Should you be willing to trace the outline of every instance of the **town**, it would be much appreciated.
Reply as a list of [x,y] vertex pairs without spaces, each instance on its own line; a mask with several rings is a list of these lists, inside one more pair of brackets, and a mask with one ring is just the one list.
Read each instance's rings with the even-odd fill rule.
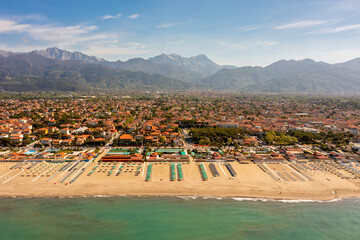
[[[348,185],[360,187],[360,136],[359,99],[350,97],[346,98],[305,96],[272,96],[240,95],[218,92],[154,93],[145,94],[111,95],[93,96],[89,95],[48,97],[44,98],[9,97],[1,99],[0,130],[0,180],[2,184],[24,184],[42,179],[43,183],[75,184],[77,179],[81,183],[108,181],[107,177],[114,177],[132,174],[126,178],[131,181],[154,182],[210,182],[220,178],[219,183],[226,185],[228,181],[246,176],[253,181],[260,179],[278,184],[293,182],[306,183],[303,187],[314,185],[313,181],[326,182],[336,182],[338,186]],[[98,176],[89,181],[90,176]],[[351,187],[352,194],[357,192]]]

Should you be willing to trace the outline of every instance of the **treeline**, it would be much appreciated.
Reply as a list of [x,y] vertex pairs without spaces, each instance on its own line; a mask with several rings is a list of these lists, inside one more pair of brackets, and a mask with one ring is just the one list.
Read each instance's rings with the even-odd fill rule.
[[181,120],[179,123],[180,126],[184,128],[204,128],[208,126],[208,123],[202,122],[197,122],[197,120],[195,119],[192,119],[188,120]]
[[26,146],[26,145],[31,143],[32,142],[29,138],[28,135],[24,135],[23,141],[21,142],[12,142],[10,138],[9,137],[5,138],[0,138],[0,146],[3,147],[15,147]]
[[284,145],[291,145],[298,142],[302,144],[315,144],[319,145],[330,144],[334,144],[338,147],[345,145],[354,140],[354,135],[350,133],[344,132],[339,133],[327,132],[315,133],[311,132],[299,131],[290,131],[286,134],[282,132],[269,131],[265,133],[263,139],[267,144]]
[[300,131],[289,131],[289,135],[297,138],[300,143],[307,144],[328,143],[335,144],[336,146],[340,146],[349,144],[350,141],[353,141],[354,137],[354,135],[350,133],[346,132],[335,133],[331,132],[326,132],[316,133]]
[[270,131],[268,132],[266,132],[264,136],[264,141],[269,144],[282,145],[291,145],[297,142],[298,142],[297,138],[292,136],[286,135],[286,134],[282,132],[278,132]]
[[233,128],[216,128],[209,127],[205,128],[191,128],[190,133],[195,144],[208,145],[218,146],[231,145],[233,144],[233,140],[239,138],[241,133],[239,129]]

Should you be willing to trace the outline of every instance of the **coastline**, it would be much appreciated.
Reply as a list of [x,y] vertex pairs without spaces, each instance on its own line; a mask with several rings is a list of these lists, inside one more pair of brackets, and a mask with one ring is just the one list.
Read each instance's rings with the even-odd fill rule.
[[14,195],[8,196],[0,195],[0,199],[68,199],[95,198],[150,198],[177,198],[187,200],[194,200],[198,199],[207,200],[232,200],[242,202],[242,201],[263,202],[271,202],[294,203],[326,203],[337,202],[347,200],[353,200],[360,199],[360,195],[355,196],[351,196],[339,198],[320,198],[312,199],[290,198],[272,198],[264,196],[265,197],[241,196],[223,196],[201,195],[162,195],[150,194],[138,195],[134,194],[112,195],[103,195],[100,194],[96,195],[66,195],[62,196],[58,195]]
[[13,191],[6,191],[8,192],[1,191],[0,198],[86,198],[109,197],[160,197],[158,198],[167,197],[176,197],[186,199],[195,199],[199,198],[206,199],[233,199],[237,201],[259,201],[298,202],[331,202],[343,200],[360,198],[360,192],[344,191],[336,194],[328,194],[328,195],[312,193],[292,193],[286,192],[281,196],[277,194],[263,194],[263,195],[252,192],[237,194],[233,195],[233,194],[214,192],[180,192],[166,192],[168,193],[153,191],[154,192],[144,191],[145,192],[138,191],[130,192],[108,191],[90,191],[86,193],[81,190],[81,193],[75,190],[73,191],[68,191],[54,192],[40,192],[36,193]]

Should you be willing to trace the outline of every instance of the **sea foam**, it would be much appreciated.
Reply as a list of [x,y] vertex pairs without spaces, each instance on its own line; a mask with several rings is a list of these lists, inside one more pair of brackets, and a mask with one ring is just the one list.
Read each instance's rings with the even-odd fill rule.
[[292,203],[318,203],[335,202],[343,200],[341,198],[337,199],[327,200],[320,200],[302,199],[275,199],[257,198],[232,198],[233,200],[240,201],[254,201],[269,202],[269,201],[273,202]]
[[186,200],[193,200],[200,199],[209,200],[207,199],[225,200],[230,199],[241,202],[243,201],[262,202],[273,202],[292,203],[322,203],[337,202],[343,200],[342,198],[329,200],[321,200],[301,199],[276,199],[260,198],[240,197],[227,197],[221,198],[223,197],[205,196],[176,196],[179,198]]

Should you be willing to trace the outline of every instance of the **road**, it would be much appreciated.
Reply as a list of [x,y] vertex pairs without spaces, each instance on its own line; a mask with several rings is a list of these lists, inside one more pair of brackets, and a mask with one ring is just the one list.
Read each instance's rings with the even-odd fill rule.
[[182,129],[183,139],[184,149],[194,149],[194,146],[192,142],[191,137],[188,133],[188,130]]
[[113,142],[114,140],[114,139],[118,138],[120,134],[118,133],[116,133],[109,141],[105,146],[106,147],[110,146]]
[[29,149],[35,147],[33,146],[39,142],[40,141],[36,141],[31,143],[27,145],[26,144],[26,149]]

